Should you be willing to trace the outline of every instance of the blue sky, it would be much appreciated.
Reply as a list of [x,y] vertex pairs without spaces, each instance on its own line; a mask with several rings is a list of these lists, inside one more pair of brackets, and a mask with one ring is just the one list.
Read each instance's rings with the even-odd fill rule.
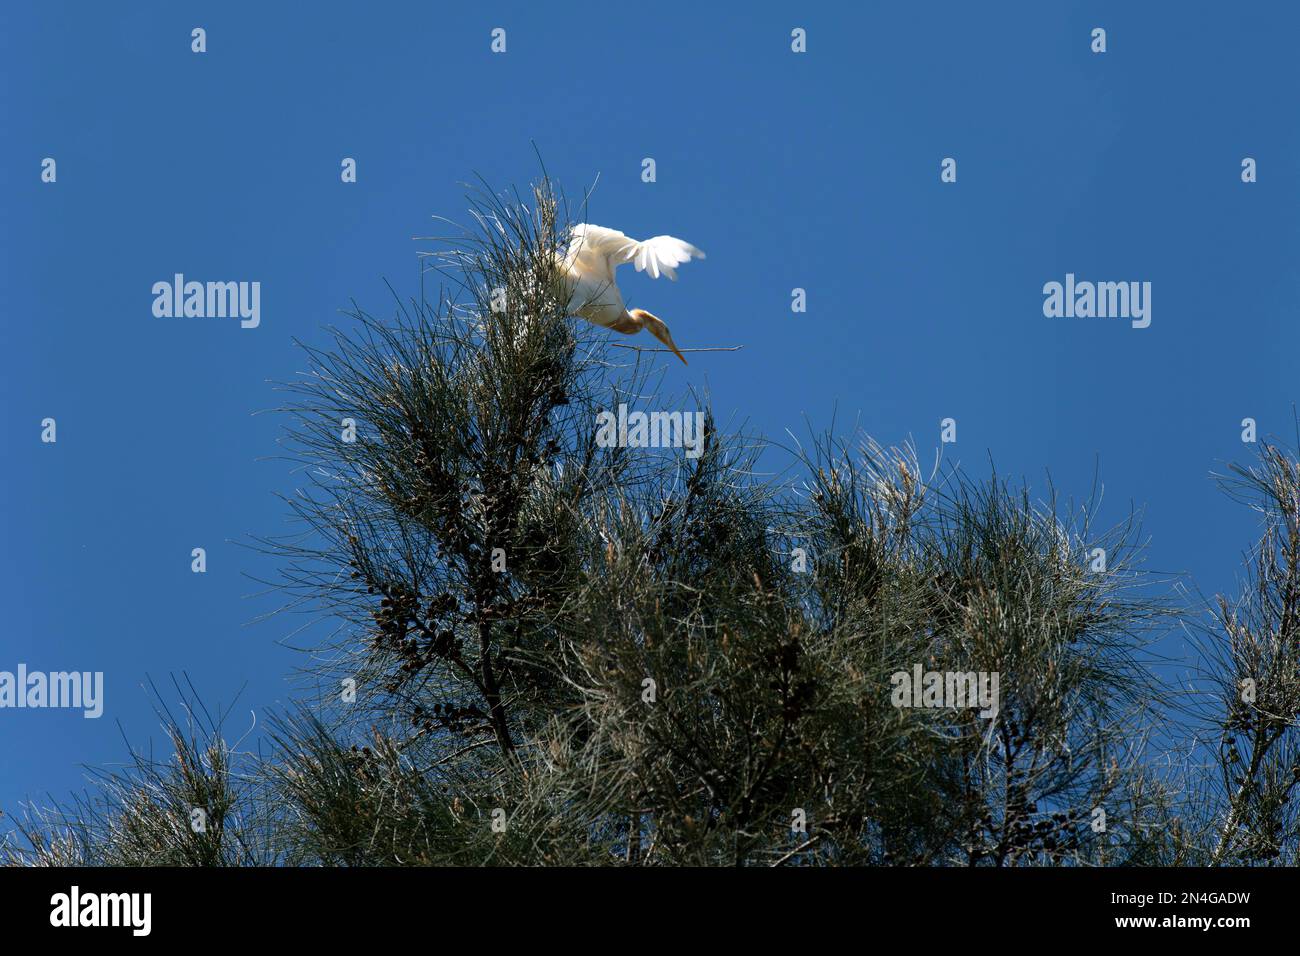
[[[673,284],[620,275],[628,302],[664,316],[681,346],[745,345],[667,368],[667,388],[707,387],[718,413],[771,435],[854,419],[884,444],[913,438],[928,459],[945,416],[959,423],[945,457],[983,473],[991,457],[1001,472],[1085,495],[1099,466],[1108,518],[1145,506],[1151,571],[1189,574],[1206,593],[1232,588],[1255,519],[1220,496],[1207,475],[1223,461],[1247,457],[1239,421],[1253,416],[1264,434],[1293,435],[1300,244],[1300,124],[1295,123],[1300,8],[1288,5],[1064,3],[746,4],[742,14],[696,5],[671,13],[633,5],[150,3],[7,5],[0,13],[0,302],[4,303],[0,428],[5,457],[0,560],[0,669],[105,671],[105,717],[58,711],[0,710],[0,808],[79,788],[85,764],[111,764],[125,753],[118,725],[139,745],[158,733],[142,681],[187,671],[209,705],[227,705],[245,687],[229,723],[238,732],[287,697],[300,655],[282,644],[302,621],[260,617],[277,603],[251,579],[274,570],[238,542],[284,532],[294,476],[275,456],[282,426],[272,385],[305,367],[292,337],[319,344],[351,300],[380,315],[391,312],[385,278],[406,296],[418,289],[417,237],[436,231],[429,217],[463,213],[461,181],[523,184],[538,172],[532,142],[571,196],[600,176],[589,219],[641,237],[669,232],[708,251]],[[235,320],[153,317],[151,286],[180,272],[193,279],[261,281],[261,326],[242,330]],[[1070,272],[1082,279],[1152,282],[1152,323],[1043,317],[1042,285]],[[358,183],[340,183],[342,158],[358,160]],[[193,547],[207,548],[208,573],[190,573]],[[43,418],[58,420],[58,444],[40,443]],[[940,183],[942,158],[958,160],[958,182]],[[1258,183],[1241,183],[1242,158],[1258,160]],[[790,52],[792,28],[806,28],[808,53]],[[1090,52],[1090,30],[1107,29],[1107,53]],[[490,30],[506,29],[507,53],[490,53]],[[192,28],[206,28],[208,53],[191,53]],[[57,183],[40,182],[42,158],[57,159]],[[790,312],[792,288],[807,289],[807,313]],[[657,182],[641,182],[642,158],[656,159]]]

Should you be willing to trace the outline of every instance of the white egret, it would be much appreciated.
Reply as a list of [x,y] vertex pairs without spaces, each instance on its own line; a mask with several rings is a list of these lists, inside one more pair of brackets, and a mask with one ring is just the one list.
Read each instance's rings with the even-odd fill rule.
[[568,297],[568,313],[582,318],[596,325],[629,335],[648,330],[686,364],[685,358],[675,344],[665,322],[642,308],[627,309],[615,279],[615,271],[621,264],[634,263],[637,271],[646,271],[653,279],[665,274],[672,281],[676,280],[676,268],[693,258],[705,259],[705,254],[691,244],[670,236],[658,236],[642,241],[633,240],[620,231],[590,224],[578,224],[571,229],[569,245],[560,263]]

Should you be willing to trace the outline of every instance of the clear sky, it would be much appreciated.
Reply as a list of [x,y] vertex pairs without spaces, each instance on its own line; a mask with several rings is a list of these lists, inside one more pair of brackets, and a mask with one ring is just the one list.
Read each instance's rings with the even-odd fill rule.
[[[125,753],[118,725],[139,745],[158,735],[142,681],[187,671],[209,705],[228,705],[244,686],[230,726],[237,733],[287,697],[299,654],[283,646],[301,620],[260,617],[277,603],[251,579],[273,570],[238,542],[283,532],[294,475],[276,456],[280,397],[270,386],[305,367],[291,337],[318,343],[349,302],[388,315],[387,279],[405,296],[417,291],[419,237],[465,209],[460,184],[477,172],[496,185],[524,184],[538,172],[532,142],[570,195],[600,177],[589,219],[639,237],[672,233],[707,250],[708,260],[683,267],[677,285],[620,275],[629,303],[664,316],[681,346],[745,345],[667,368],[668,388],[707,387],[718,413],[771,435],[854,419],[884,444],[913,438],[927,459],[946,416],[958,420],[958,442],[944,456],[980,472],[988,468],[1085,495],[1099,465],[1109,518],[1145,505],[1151,571],[1189,574],[1206,593],[1232,588],[1255,519],[1219,495],[1208,476],[1219,462],[1248,456],[1239,422],[1253,416],[1263,434],[1293,435],[1300,290],[1300,126],[1296,119],[1300,7],[1290,3],[747,3],[726,14],[708,4],[162,3],[5,4],[0,13],[0,283],[5,347],[1,350],[0,669],[104,671],[106,714],[0,709],[0,807],[78,788],[85,764],[111,764]],[[155,318],[151,287],[179,272],[191,279],[260,281],[261,326],[248,330],[232,319]],[[1070,272],[1082,280],[1151,282],[1151,324],[1043,316],[1043,285]],[[340,182],[342,158],[357,159],[358,182]],[[194,547],[207,548],[208,572],[190,573]],[[1241,182],[1242,158],[1258,161],[1258,183]],[[191,53],[192,28],[207,29],[207,53]],[[957,183],[939,181],[943,158],[957,160]],[[57,419],[57,444],[40,442],[44,418]],[[807,29],[807,53],[791,52],[793,28]],[[1091,53],[1093,27],[1107,30],[1107,52]],[[806,289],[807,313],[791,313],[793,288]],[[57,160],[57,182],[41,182],[43,158]],[[506,29],[506,53],[490,52],[495,27]],[[643,158],[656,160],[657,182],[641,182]]]

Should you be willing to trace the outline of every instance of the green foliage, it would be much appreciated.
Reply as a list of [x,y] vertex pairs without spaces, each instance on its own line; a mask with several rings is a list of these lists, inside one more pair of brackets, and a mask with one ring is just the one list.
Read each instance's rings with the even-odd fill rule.
[[[334,622],[333,640],[312,659],[322,687],[355,682],[355,702],[332,692],[273,720],[266,754],[243,754],[192,704],[180,722],[163,710],[175,757],[162,763],[140,756],[67,810],[30,810],[0,850],[9,863],[141,865],[1138,865],[1294,861],[1299,834],[1288,800],[1300,772],[1294,722],[1300,713],[1300,469],[1276,447],[1239,475],[1257,494],[1266,523],[1250,589],[1203,628],[1202,677],[1215,690],[1189,699],[1162,686],[1145,649],[1162,627],[1191,625],[1152,593],[1141,571],[1137,521],[1097,531],[1094,506],[1040,502],[995,474],[983,482],[937,465],[926,475],[913,450],[829,434],[790,450],[718,429],[709,415],[698,458],[673,449],[600,447],[596,415],[623,402],[675,406],[651,387],[651,367],[618,362],[593,328],[568,320],[554,273],[570,213],[546,181],[526,201],[480,193],[471,202],[472,226],[428,261],[445,283],[434,302],[421,296],[384,323],[358,310],[328,349],[306,348],[310,372],[289,386],[287,450],[311,483],[288,501],[301,530],[259,545],[279,558],[289,606]],[[1000,699],[993,717],[973,707],[896,707],[894,675],[923,671],[997,673]],[[760,467],[783,457],[783,480],[764,480]],[[1242,703],[1238,683],[1256,681],[1257,701]],[[344,419],[356,422],[356,441],[340,440]],[[201,834],[189,822],[198,807],[208,823]],[[1208,730],[1220,753],[1196,746]]]

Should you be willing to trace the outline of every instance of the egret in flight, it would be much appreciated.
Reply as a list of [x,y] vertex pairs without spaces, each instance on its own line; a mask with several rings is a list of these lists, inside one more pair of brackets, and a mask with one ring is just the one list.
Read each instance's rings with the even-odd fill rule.
[[673,341],[667,325],[658,317],[643,309],[627,309],[615,279],[615,271],[619,265],[634,263],[637,271],[647,271],[655,280],[662,274],[675,281],[677,267],[693,258],[705,259],[703,251],[673,236],[658,236],[642,241],[633,240],[620,231],[590,224],[578,224],[571,229],[569,245],[560,264],[568,296],[568,312],[599,326],[630,335],[647,329],[686,364],[686,360]]

